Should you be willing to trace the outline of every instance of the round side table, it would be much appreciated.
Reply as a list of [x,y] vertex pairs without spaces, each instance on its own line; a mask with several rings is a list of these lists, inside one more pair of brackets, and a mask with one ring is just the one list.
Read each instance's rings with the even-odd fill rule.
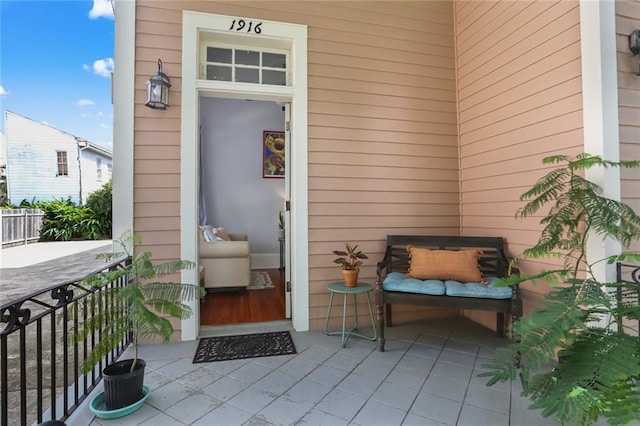
[[[330,292],[330,299],[325,326],[325,333],[328,335],[342,335],[342,347],[345,347],[347,342],[351,336],[354,336],[373,341],[377,339],[377,333],[369,294],[374,287],[368,283],[358,282],[356,287],[347,287],[343,281],[329,283],[328,288]],[[357,332],[358,328],[357,319],[357,312],[356,295],[362,293],[366,294],[373,330],[373,336],[367,336]],[[329,331],[328,326],[334,297],[335,293],[344,294],[344,299],[342,325],[342,331]],[[348,295],[353,295],[354,317],[354,327],[348,331],[346,329],[347,299]]]

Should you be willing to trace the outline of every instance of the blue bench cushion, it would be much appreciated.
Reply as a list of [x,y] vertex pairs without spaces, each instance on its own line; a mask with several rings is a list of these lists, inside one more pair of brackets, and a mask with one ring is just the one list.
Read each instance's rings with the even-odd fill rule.
[[405,278],[405,274],[398,272],[392,272],[388,274],[383,282],[383,286],[384,290],[433,295],[445,295],[445,286],[443,281],[439,280],[421,280],[413,278]]
[[413,278],[406,278],[405,273],[395,272],[390,272],[383,282],[383,290],[432,295],[447,295],[453,297],[471,297],[476,298],[509,299],[513,296],[511,287],[495,287],[494,284],[501,278],[493,277],[487,277],[483,278],[490,284],[472,283],[474,282],[463,283],[451,280],[444,281],[438,280],[421,280]]
[[494,283],[500,281],[500,278],[494,277],[485,277],[484,279],[490,284],[483,284],[470,282],[468,283],[463,283],[451,280],[445,281],[446,292],[447,296],[458,297],[489,298],[494,299],[510,299],[512,296],[512,287],[495,287]]

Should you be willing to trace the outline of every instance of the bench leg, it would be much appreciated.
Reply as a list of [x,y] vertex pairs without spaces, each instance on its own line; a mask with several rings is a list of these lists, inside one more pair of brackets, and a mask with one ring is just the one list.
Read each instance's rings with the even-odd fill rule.
[[496,327],[497,335],[501,337],[505,335],[504,331],[505,327],[505,313],[503,312],[497,312],[497,318]]
[[385,343],[384,330],[385,326],[384,317],[384,304],[380,303],[376,303],[376,317],[378,333],[377,346],[378,351],[384,352],[385,348],[384,349]]

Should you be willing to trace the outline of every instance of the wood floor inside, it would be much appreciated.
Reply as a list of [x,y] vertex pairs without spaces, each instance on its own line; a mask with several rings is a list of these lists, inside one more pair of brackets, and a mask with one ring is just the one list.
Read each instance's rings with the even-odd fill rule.
[[201,325],[223,325],[272,321],[285,319],[284,280],[284,272],[277,269],[263,270],[268,273],[275,288],[258,290],[242,290],[208,293],[206,297],[201,303],[200,311]]

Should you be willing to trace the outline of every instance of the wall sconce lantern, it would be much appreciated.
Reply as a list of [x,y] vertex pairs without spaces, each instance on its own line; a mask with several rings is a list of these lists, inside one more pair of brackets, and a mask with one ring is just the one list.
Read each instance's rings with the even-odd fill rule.
[[145,105],[153,109],[159,109],[166,110],[169,106],[169,89],[171,86],[169,77],[163,73],[162,65],[162,61],[158,58],[158,72],[147,81],[147,101]]
[[629,36],[629,50],[634,54],[633,61],[633,65],[635,75],[640,75],[640,30],[634,30]]

